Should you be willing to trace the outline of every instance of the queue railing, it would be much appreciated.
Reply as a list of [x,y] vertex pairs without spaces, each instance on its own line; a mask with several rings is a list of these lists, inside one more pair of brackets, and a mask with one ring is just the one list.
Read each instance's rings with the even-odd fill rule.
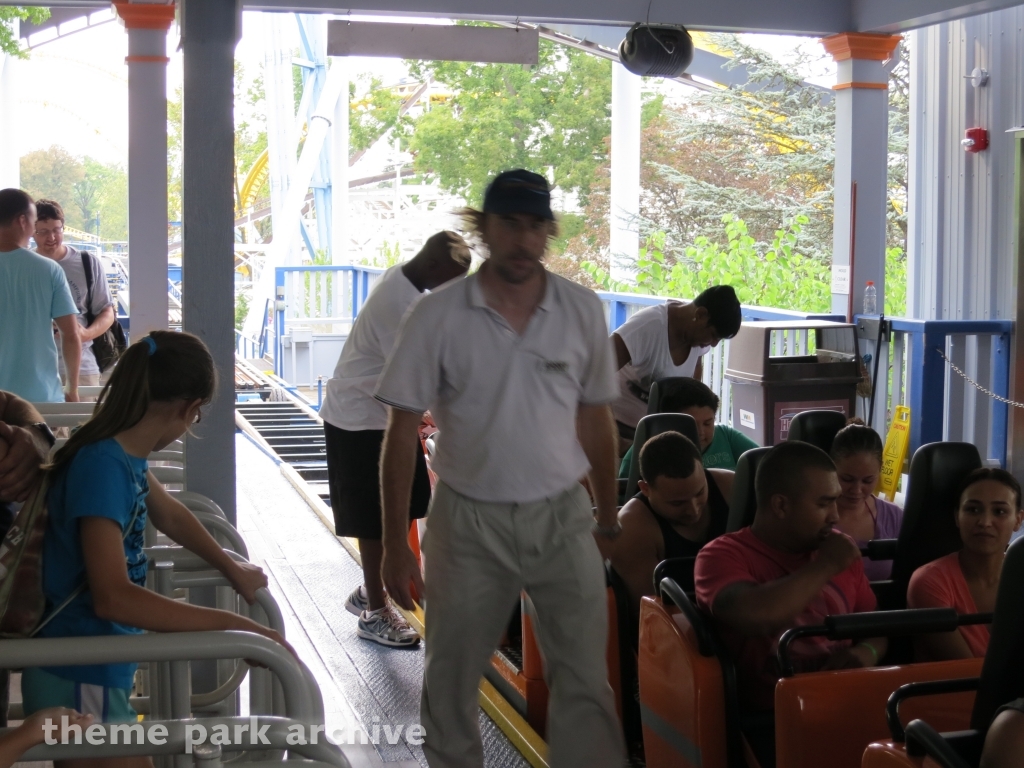
[[[186,722],[211,725],[224,719],[192,719],[188,690],[187,665],[192,660],[249,659],[265,667],[280,687],[282,715],[255,714],[244,720],[257,728],[264,720],[276,727],[298,724],[304,727],[325,725],[324,706],[319,689],[308,668],[278,643],[254,633],[230,631],[218,632],[153,633],[143,635],[5,640],[0,668],[13,669],[73,664],[78,665],[128,663],[170,664],[177,683],[170,698],[171,718],[185,728]],[[117,745],[108,740],[102,747],[90,744],[36,747],[25,759],[64,759],[106,756],[148,755],[175,755],[175,765],[189,765],[192,759],[184,758],[184,741],[169,750],[157,750],[155,741],[144,739],[141,745]],[[341,768],[347,768],[348,763],[338,748],[323,742],[318,749],[309,750],[279,740],[270,747],[295,753]],[[265,752],[268,745],[258,744],[258,752]]]
[[[943,440],[972,442],[990,463],[1006,467],[1008,418],[1007,405],[1001,398],[1008,398],[1010,375],[1010,338],[1015,324],[1006,320],[954,321],[887,318],[880,338],[878,316],[856,316],[853,321],[857,324],[864,370],[874,386],[874,397],[858,398],[858,415],[885,436],[899,405],[909,406],[911,415],[910,454],[923,444]],[[705,356],[703,363],[703,381],[723,400],[719,418],[728,424],[732,415],[730,386],[725,374],[729,351],[728,339]],[[610,332],[616,329],[637,311],[668,301],[663,297],[623,293],[600,292]],[[846,322],[843,315],[807,313],[743,305],[743,321],[768,320],[822,320]],[[785,356],[813,353],[813,335],[804,330],[773,333],[771,355]],[[875,375],[876,355],[879,373]]]
[[973,321],[921,320],[858,315],[856,322],[867,369],[874,382],[874,409],[865,409],[873,426],[884,435],[891,423],[897,406],[904,405],[911,409],[910,454],[923,444],[940,441],[968,442],[977,446],[984,460],[1005,467],[1007,457],[1008,399],[1010,382],[1010,339],[1014,326],[1012,321],[990,320]]
[[[262,351],[273,359],[275,372],[280,377],[284,372],[283,345],[299,338],[310,345],[310,354],[315,356],[316,335],[347,334],[375,284],[383,273],[383,269],[350,265],[312,266],[277,267],[275,277],[277,299],[273,309],[273,320],[264,331],[265,345]],[[331,370],[337,357],[332,351]]]

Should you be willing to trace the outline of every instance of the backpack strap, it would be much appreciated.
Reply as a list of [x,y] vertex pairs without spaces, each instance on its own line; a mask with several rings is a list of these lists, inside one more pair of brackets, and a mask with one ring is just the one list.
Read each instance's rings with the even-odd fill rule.
[[86,310],[85,314],[88,326],[92,324],[94,317],[91,309],[92,303],[93,280],[92,267],[92,256],[85,250],[80,251],[84,269],[86,284]]
[[[29,635],[30,638],[35,636],[50,622],[79,596],[88,589],[88,581],[86,577],[80,585],[74,590],[47,616],[37,625]],[[133,514],[122,536],[122,542],[126,541],[134,526],[140,512],[141,504],[134,509]],[[125,461],[130,473],[133,471],[129,463],[125,452]]]

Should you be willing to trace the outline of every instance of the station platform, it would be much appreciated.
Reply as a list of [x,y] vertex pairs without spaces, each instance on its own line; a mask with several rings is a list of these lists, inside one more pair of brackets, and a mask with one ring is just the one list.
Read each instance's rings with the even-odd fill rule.
[[[410,725],[419,723],[419,709],[424,653],[422,645],[415,649],[392,649],[361,639],[356,634],[356,618],[344,609],[345,598],[361,581],[361,570],[351,555],[278,469],[279,461],[243,433],[236,434],[238,526],[246,540],[252,561],[263,567],[286,618],[287,638],[316,677],[323,695],[328,733],[342,732],[345,737],[341,745],[353,768],[387,765],[402,768],[428,767],[421,747],[405,743],[389,744],[385,734],[401,725],[403,734]],[[484,712],[479,710],[486,768],[529,768],[526,760]],[[370,743],[375,728],[379,736],[377,744]]]

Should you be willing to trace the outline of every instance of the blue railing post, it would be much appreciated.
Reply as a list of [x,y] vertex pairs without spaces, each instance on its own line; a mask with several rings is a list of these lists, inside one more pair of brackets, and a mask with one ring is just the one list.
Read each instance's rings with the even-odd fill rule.
[[627,318],[627,308],[626,303],[619,299],[614,299],[611,301],[610,324],[610,330],[615,330],[626,322]]
[[276,333],[274,366],[276,375],[283,378],[283,340],[285,329],[285,315],[284,302],[278,305],[278,297],[284,295],[285,281],[285,268],[277,267],[275,271],[275,284],[274,313]]
[[[992,357],[992,388],[995,394],[1005,398],[1009,396],[1010,362],[1010,333],[1002,333],[993,338]],[[1007,452],[1008,408],[1006,404],[993,399],[989,449],[989,456],[998,459],[1002,468],[1006,467]]]
[[931,322],[923,322],[920,329],[913,332],[911,338],[911,380],[908,395],[911,411],[911,434],[910,449],[911,455],[923,444],[942,441],[945,404],[945,375],[944,362],[938,350],[945,347],[945,334],[935,328]]

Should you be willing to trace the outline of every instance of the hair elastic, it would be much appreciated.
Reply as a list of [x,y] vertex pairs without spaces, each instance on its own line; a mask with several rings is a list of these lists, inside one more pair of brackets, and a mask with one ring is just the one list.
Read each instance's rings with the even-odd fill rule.
[[150,356],[154,355],[157,350],[157,345],[155,341],[151,336],[147,336],[144,341],[147,343],[149,350],[148,354]]

